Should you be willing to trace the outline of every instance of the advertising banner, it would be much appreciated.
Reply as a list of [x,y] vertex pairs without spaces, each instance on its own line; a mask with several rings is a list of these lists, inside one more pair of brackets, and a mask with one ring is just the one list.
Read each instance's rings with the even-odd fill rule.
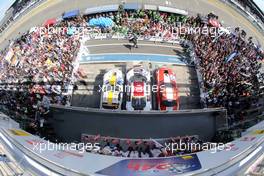
[[121,175],[124,176],[172,176],[201,169],[201,164],[196,154],[192,154],[194,155],[190,155],[178,157],[165,158],[151,159],[126,159],[118,162],[100,171],[96,172],[98,174],[113,176]]

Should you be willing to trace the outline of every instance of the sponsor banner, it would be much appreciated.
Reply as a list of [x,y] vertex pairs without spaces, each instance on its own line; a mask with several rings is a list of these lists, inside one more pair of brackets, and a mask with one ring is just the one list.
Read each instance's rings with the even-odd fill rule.
[[30,136],[30,134],[22,130],[14,129],[9,129],[9,130],[13,135],[20,136]]
[[119,175],[126,176],[172,176],[189,172],[201,169],[201,164],[196,154],[192,154],[194,155],[190,155],[178,157],[163,158],[153,159],[126,159],[118,162],[104,169],[97,172],[95,173],[99,174],[111,176],[115,176]]
[[80,64],[84,64],[94,62],[119,62],[138,61],[144,61],[164,63],[171,63],[181,65],[188,65],[188,63],[183,61],[182,60],[179,56],[168,55],[148,54],[126,54],[120,53],[122,54],[90,54],[79,58],[79,62]]

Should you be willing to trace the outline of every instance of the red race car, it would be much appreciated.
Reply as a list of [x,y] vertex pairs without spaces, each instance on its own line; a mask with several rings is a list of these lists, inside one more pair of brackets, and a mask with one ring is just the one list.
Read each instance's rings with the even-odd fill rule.
[[173,72],[172,69],[166,68],[161,68],[157,70],[156,71],[156,75],[157,87],[158,87],[156,95],[157,97],[157,102],[158,108],[159,110],[163,110],[172,111],[179,110],[179,104],[178,89],[176,83],[176,76]]

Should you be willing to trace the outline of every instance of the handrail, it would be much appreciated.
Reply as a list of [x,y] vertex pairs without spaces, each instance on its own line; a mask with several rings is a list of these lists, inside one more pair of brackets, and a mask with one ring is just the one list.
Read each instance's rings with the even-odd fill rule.
[[[58,163],[53,162],[41,156],[35,152],[33,152],[24,146],[22,145],[13,138],[4,130],[0,128],[0,132],[2,132],[8,139],[9,140],[23,153],[27,155],[29,158],[33,159],[33,160],[41,165],[43,165],[43,163],[47,163],[52,166],[51,168],[50,166],[48,167],[50,171],[61,174],[56,169],[61,169],[66,171],[67,172],[71,172],[67,174],[71,174],[68,176],[72,176],[72,174],[80,176],[91,176],[88,174],[80,173],[80,172],[70,169],[58,164]],[[47,167],[46,164],[45,167]],[[55,169],[56,166],[57,168]],[[32,155],[33,153],[33,157]],[[65,174],[64,172],[63,174]],[[42,161],[39,161],[40,160]]]
[[[215,111],[221,112],[227,110],[224,108],[205,108],[203,109],[191,109],[187,110],[169,111],[160,111],[156,110],[146,111],[133,111],[133,113],[144,114],[176,114],[189,113],[193,113],[210,112],[217,112]],[[85,107],[67,106],[53,104],[49,107],[63,109],[68,110],[81,111],[85,111],[103,113],[118,113],[127,114],[131,114],[131,112],[126,110],[108,110],[95,108]]]

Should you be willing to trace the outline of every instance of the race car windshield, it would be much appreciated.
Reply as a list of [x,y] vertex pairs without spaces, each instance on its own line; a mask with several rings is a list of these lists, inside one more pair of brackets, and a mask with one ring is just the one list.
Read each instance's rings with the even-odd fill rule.
[[162,104],[167,107],[172,107],[177,105],[177,101],[175,100],[169,101],[171,100],[166,100],[162,101]]
[[139,73],[135,73],[134,76],[129,80],[132,82],[146,82],[147,80],[147,78],[143,75]]
[[161,88],[160,93],[161,93],[161,97],[167,99],[165,100],[169,100],[171,102],[173,99],[173,95],[175,90],[174,89],[175,87],[176,86],[170,83],[166,83],[164,84],[163,84],[160,86],[164,88]]
[[139,98],[133,97],[132,100],[132,107],[136,110],[143,110],[146,105],[146,98],[144,97]]
[[166,88],[171,88],[175,87],[175,85],[171,83],[163,83],[162,87],[163,86]]
[[107,103],[103,103],[103,105],[102,105],[104,109],[118,109],[119,105],[118,107],[118,104],[114,104],[114,103],[111,105],[110,105]]

